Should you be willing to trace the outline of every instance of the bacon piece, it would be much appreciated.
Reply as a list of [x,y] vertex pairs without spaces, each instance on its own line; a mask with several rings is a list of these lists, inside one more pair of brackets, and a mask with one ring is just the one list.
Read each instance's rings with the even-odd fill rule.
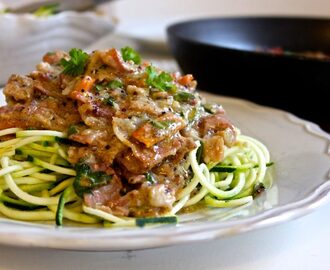
[[213,134],[224,130],[228,128],[233,129],[234,129],[233,125],[231,123],[223,112],[218,112],[218,113],[211,115],[205,117],[200,120],[199,125],[199,130],[201,134],[202,138],[203,137],[208,134]]
[[116,210],[115,211],[127,209],[126,210],[130,216],[141,217],[154,216],[158,216],[164,214],[170,210],[175,199],[173,191],[169,189],[163,184],[155,185],[150,185],[147,183],[143,183],[139,189],[132,190],[122,197],[115,203],[115,207],[111,208]]
[[60,63],[61,59],[65,58],[69,58],[68,54],[66,52],[62,51],[55,51],[53,52],[49,52],[44,55],[42,60],[52,65],[55,65]]
[[174,156],[177,152],[182,146],[184,141],[180,135],[177,135],[162,141],[159,143],[149,148],[146,148],[137,146],[137,151],[133,153],[131,149],[127,150],[121,155],[117,158],[118,162],[126,168],[130,172],[136,174],[142,174],[146,172],[156,165],[162,162],[166,158],[170,156]]
[[182,137],[183,141],[182,147],[177,151],[176,155],[172,158],[171,159],[171,163],[174,164],[179,164],[189,152],[196,148],[196,145],[194,141],[191,137]]
[[83,144],[96,145],[100,145],[103,141],[105,145],[109,142],[106,141],[109,141],[109,135],[107,131],[106,130],[92,129],[86,129],[81,131],[80,132],[75,134],[71,134],[69,138],[72,140],[76,141]]
[[25,105],[17,104],[13,106],[5,106],[0,108],[0,129],[15,127],[26,128],[31,127],[41,129],[48,129],[62,131],[66,131],[68,127],[81,121],[81,119],[76,109],[71,101],[62,102],[53,98],[47,98],[43,100],[34,100],[30,103]]
[[152,146],[161,141],[167,137],[172,136],[177,132],[185,127],[185,124],[182,118],[171,113],[166,113],[168,114],[163,115],[152,122],[148,122],[144,124],[139,128],[132,133],[132,137],[146,145],[148,148]]
[[22,114],[23,109],[24,111],[24,106],[19,104],[17,104],[13,106],[4,106],[0,108],[0,130],[13,127],[26,128],[27,126],[26,117],[24,118],[20,116],[24,116],[24,114]]
[[112,202],[119,200],[121,196],[120,197],[120,192],[123,187],[119,178],[115,175],[114,175],[110,181],[110,183],[106,185],[93,189],[91,193],[88,193],[84,194],[84,201],[86,205],[90,207],[95,208],[99,206],[107,204],[108,206],[112,207]]
[[130,72],[134,71],[134,70],[133,66],[128,63],[125,62],[122,57],[120,52],[117,50],[113,48],[101,54],[101,57],[104,63],[119,72]]
[[215,135],[215,136],[204,138],[203,142],[204,144],[203,158],[206,164],[209,164],[210,162],[217,163],[221,162],[223,160],[224,152],[224,141],[223,137]]
[[70,136],[70,139],[82,143],[86,144],[90,143],[92,144],[85,147],[70,147],[68,154],[69,154],[69,159],[71,163],[76,164],[81,159],[92,156],[97,159],[97,163],[106,165],[106,167],[112,166],[114,160],[118,154],[128,148],[114,136],[106,138],[98,137],[93,138],[89,138],[85,136],[81,136],[79,135],[74,135]]
[[158,107],[155,103],[146,97],[142,97],[144,98],[134,99],[130,100],[127,107],[126,115],[128,116],[132,116],[142,114],[144,113],[153,117],[158,116],[162,113],[162,109]]
[[12,75],[9,79],[3,91],[6,97],[9,104],[12,104],[17,102],[24,103],[32,99],[33,98],[34,88],[35,84],[32,78],[26,76],[16,75]]
[[54,97],[58,99],[64,100],[66,98],[62,95],[61,91],[61,87],[60,83],[61,83],[59,79],[54,79],[50,74],[37,71],[34,72],[30,74],[31,78],[33,78],[35,83],[35,97],[45,96],[50,97]]

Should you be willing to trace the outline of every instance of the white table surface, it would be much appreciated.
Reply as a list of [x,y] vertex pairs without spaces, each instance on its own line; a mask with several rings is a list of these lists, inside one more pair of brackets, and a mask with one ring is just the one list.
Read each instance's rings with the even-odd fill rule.
[[311,269],[316,270],[325,270],[330,268],[329,256],[330,234],[330,202],[311,214],[293,221],[264,229],[217,240],[184,245],[138,251],[116,252],[80,252],[64,251],[30,248],[19,248],[4,246],[0,246],[0,270],[10,269],[57,270],[62,269],[79,270],[101,269],[131,270],[169,270],[173,269],[206,270],[220,269],[225,270],[274,270],[284,269],[297,270]]

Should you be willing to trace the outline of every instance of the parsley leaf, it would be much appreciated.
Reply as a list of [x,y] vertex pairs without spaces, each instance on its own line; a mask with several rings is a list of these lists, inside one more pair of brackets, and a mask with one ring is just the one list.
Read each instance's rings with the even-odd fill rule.
[[68,75],[75,76],[81,75],[84,71],[88,58],[89,57],[87,53],[84,52],[80,49],[74,48],[70,50],[69,54],[71,58],[69,59],[71,60],[67,60],[63,58],[61,59],[60,63],[64,68],[62,72],[63,73]]
[[112,97],[108,96],[107,98],[106,96],[103,100],[103,102],[107,105],[114,106],[115,105],[115,101]]
[[161,72],[158,76],[158,74],[155,68],[151,66],[148,66],[146,69],[147,78],[146,83],[150,86],[154,88],[158,89],[162,91],[167,91],[175,89],[175,84],[174,86],[173,80],[170,74],[165,72]]
[[154,176],[151,172],[147,172],[146,174],[145,172],[146,181],[150,183],[151,184],[155,184],[156,182],[156,180]]
[[77,134],[79,132],[77,126],[73,125],[72,125],[68,128],[67,135],[70,136],[74,134]]
[[108,175],[103,172],[99,171],[92,171],[92,169],[85,163],[81,163],[81,162],[77,164],[76,163],[75,168],[77,174],[74,181],[73,186],[76,193],[79,197],[83,197],[83,193],[88,193],[94,188],[105,184],[110,180],[112,179],[112,176]]
[[179,102],[187,102],[192,100],[196,98],[195,97],[193,94],[186,92],[181,91],[174,95],[174,99]]
[[110,81],[108,84],[108,87],[111,89],[116,89],[121,88],[123,87],[123,83],[121,81],[117,80],[112,80],[114,81]]
[[124,61],[132,61],[136,64],[140,64],[141,62],[141,58],[139,54],[132,48],[130,47],[125,47],[121,49],[121,51],[122,57]]
[[99,92],[103,90],[104,90],[105,87],[101,84],[97,84],[96,86],[95,84],[95,88],[97,92]]

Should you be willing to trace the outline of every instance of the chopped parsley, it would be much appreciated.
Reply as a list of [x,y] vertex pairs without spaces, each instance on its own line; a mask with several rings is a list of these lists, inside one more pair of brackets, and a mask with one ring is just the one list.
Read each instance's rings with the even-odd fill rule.
[[188,102],[195,99],[195,96],[193,94],[186,92],[180,91],[182,92],[179,92],[174,95],[174,99],[179,102]]
[[112,80],[114,81],[110,81],[107,86],[109,86],[107,87],[111,89],[115,89],[122,88],[123,87],[123,83],[121,81],[117,80]]
[[95,84],[95,88],[97,92],[99,92],[103,90],[104,90],[104,85],[101,84],[97,84],[96,86]]
[[175,122],[171,121],[163,121],[151,120],[151,122],[150,123],[155,127],[159,129],[165,129],[169,127],[169,126]]
[[106,89],[107,88],[111,90],[121,88],[123,87],[123,83],[119,80],[116,79],[111,81],[107,84],[99,84],[95,85],[95,88],[97,92],[100,92]]
[[110,179],[111,181],[112,176],[108,175],[103,172],[99,171],[92,171],[88,164],[80,162],[75,167],[77,174],[74,181],[73,186],[76,193],[79,197],[83,197],[84,192],[85,193],[89,193],[93,188],[106,184]]
[[106,105],[114,106],[115,105],[115,101],[112,97],[108,96],[104,98],[103,101]]
[[71,58],[69,59],[71,60],[61,59],[60,63],[63,67],[64,68],[62,72],[62,73],[73,76],[77,76],[82,74],[84,72],[85,68],[88,58],[89,57],[87,53],[84,52],[80,49],[74,48],[70,50],[69,54]]
[[125,47],[121,49],[121,52],[123,60],[127,62],[128,61],[132,61],[136,64],[140,64],[141,62],[141,58],[140,56],[133,48],[129,47]]
[[145,174],[146,180],[146,181],[152,184],[155,184],[156,182],[154,175],[150,172],[148,172]]
[[59,4],[50,4],[48,5],[40,6],[37,10],[33,12],[34,15],[38,17],[46,17],[52,15],[53,15],[58,12],[59,6]]
[[67,135],[70,136],[74,134],[77,134],[78,133],[78,129],[77,126],[73,125],[72,125],[68,128]]
[[175,89],[175,85],[174,85],[172,76],[168,73],[164,72],[162,72],[159,74],[158,74],[156,69],[152,66],[148,66],[146,69],[147,78],[146,81],[147,84],[152,87],[162,91],[168,91],[173,90]]

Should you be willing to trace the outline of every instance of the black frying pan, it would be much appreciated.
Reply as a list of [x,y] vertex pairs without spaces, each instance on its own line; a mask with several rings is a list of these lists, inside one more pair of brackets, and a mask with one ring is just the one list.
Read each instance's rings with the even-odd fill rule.
[[[324,19],[302,18],[284,18],[247,17],[243,18],[218,18],[190,21],[176,24],[168,27],[168,38],[170,47],[180,66],[185,73],[192,73],[198,81],[199,89],[226,95],[240,97],[271,106],[281,108],[318,123],[325,129],[330,131],[330,60],[325,59],[321,60],[313,57],[307,57],[296,53],[310,51],[321,51],[330,55],[330,20]],[[281,47],[286,54],[275,54],[268,51],[275,47]]]

